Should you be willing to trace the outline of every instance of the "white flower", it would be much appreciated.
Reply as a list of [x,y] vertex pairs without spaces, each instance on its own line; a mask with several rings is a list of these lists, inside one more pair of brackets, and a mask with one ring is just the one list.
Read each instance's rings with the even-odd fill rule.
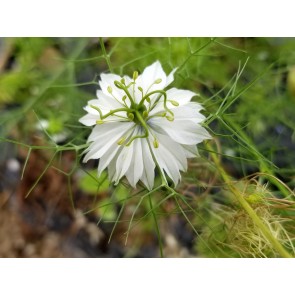
[[206,118],[199,112],[202,108],[200,104],[191,101],[192,97],[196,95],[193,91],[172,88],[168,90],[164,90],[174,79],[174,69],[167,77],[163,70],[161,64],[157,61],[145,69],[141,75],[134,71],[133,78],[126,76],[122,77],[112,74],[101,74],[99,83],[101,90],[97,90],[97,99],[90,100],[85,108],[88,113],[78,121],[87,126],[95,125],[88,139],[91,143],[86,152],[84,163],[91,159],[99,159],[98,171],[99,175],[107,166],[110,180],[116,183],[125,175],[130,184],[134,187],[140,179],[150,191],[154,186],[155,170],[156,165],[160,170],[162,175],[166,180],[166,175],[177,185],[181,178],[180,171],[187,171],[187,158],[198,156],[196,145],[206,139],[211,138],[208,132],[199,124]]

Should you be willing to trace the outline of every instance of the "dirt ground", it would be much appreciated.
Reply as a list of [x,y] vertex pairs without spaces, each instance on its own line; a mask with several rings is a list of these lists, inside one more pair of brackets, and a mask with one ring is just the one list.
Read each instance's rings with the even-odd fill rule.
[[[153,228],[148,230],[140,225],[131,230],[126,246],[124,233],[128,227],[128,223],[118,224],[109,243],[109,237],[113,228],[113,224],[101,222],[97,224],[100,217],[97,213],[84,214],[86,208],[90,208],[94,198],[79,190],[76,184],[76,174],[71,177],[75,210],[72,206],[69,196],[66,177],[55,169],[49,168],[26,199],[26,195],[49,161],[50,155],[39,151],[32,151],[22,181],[20,178],[27,151],[19,148],[17,158],[9,156],[2,160],[1,166],[0,219],[0,257],[158,257],[159,253],[157,237]],[[191,232],[185,230],[184,221],[177,215],[173,215],[161,223],[161,230],[163,234],[165,255],[169,257],[187,257],[192,256],[193,242],[194,237]],[[62,155],[61,161],[65,169],[70,169],[74,161],[73,154],[69,152]],[[121,218],[128,220],[132,214],[132,210],[127,210]],[[108,198],[107,194],[100,194],[98,198]]]

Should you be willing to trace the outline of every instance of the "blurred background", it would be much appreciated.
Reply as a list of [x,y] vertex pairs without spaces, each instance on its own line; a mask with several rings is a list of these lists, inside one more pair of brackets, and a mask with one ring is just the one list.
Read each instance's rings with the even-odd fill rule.
[[295,182],[295,38],[57,38],[0,38],[0,257],[159,257],[159,242],[151,214],[155,212],[159,225],[165,257],[276,257],[277,253],[266,243],[258,247],[252,240],[256,230],[247,216],[236,203],[230,193],[226,190],[210,158],[210,154],[204,144],[199,147],[200,157],[189,162],[189,172],[183,174],[183,180],[177,189],[185,196],[187,203],[179,204],[173,199],[167,198],[167,192],[160,190],[153,195],[155,210],[151,212],[142,188],[132,191],[124,181],[116,187],[109,183],[105,172],[99,179],[96,173],[97,161],[89,161],[86,165],[81,162],[83,147],[91,130],[77,121],[84,114],[83,107],[95,96],[100,73],[111,71],[118,74],[131,76],[134,70],[141,71],[156,60],[160,60],[167,74],[175,67],[179,67],[173,86],[182,89],[189,89],[200,94],[194,99],[204,105],[204,113],[208,119],[205,123],[214,140],[224,168],[236,181],[236,187],[250,198],[250,202],[273,229],[286,248],[293,250],[294,226],[294,206],[292,192]]

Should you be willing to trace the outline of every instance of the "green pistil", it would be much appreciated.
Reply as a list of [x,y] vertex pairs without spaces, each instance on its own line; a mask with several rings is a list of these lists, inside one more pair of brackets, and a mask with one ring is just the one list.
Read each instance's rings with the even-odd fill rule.
[[[122,78],[121,82],[117,81],[114,81],[114,85],[119,89],[123,90],[126,94],[130,101],[131,105],[132,109],[133,108],[135,103],[134,102],[134,101],[131,95],[128,90],[129,87],[133,84],[135,83],[133,82],[132,82],[127,86],[125,85],[125,81]],[[122,81],[122,79],[124,83],[123,85]]]
[[143,128],[144,128],[145,132],[143,135],[137,135],[132,137],[126,145],[126,146],[130,146],[130,145],[135,139],[140,138],[147,138],[149,135],[148,127],[145,121],[142,117],[140,113],[137,111],[134,112],[135,116],[134,120],[136,123],[136,120],[140,123]]
[[98,124],[102,124],[104,123],[103,120],[110,116],[114,115],[119,112],[127,112],[128,114],[128,118],[130,118],[129,115],[130,113],[131,115],[133,110],[128,108],[120,108],[113,110],[112,110],[106,114],[104,116],[101,111],[98,107],[97,107],[93,105],[90,105],[90,107],[91,107],[97,111],[99,112],[100,116],[100,120],[97,120],[96,123]]
[[99,112],[100,116],[101,119],[103,116],[103,115],[100,109],[97,107],[93,105],[89,105],[89,106]]
[[[164,98],[164,107],[167,112],[170,113],[171,117],[170,115],[169,118],[174,117],[174,113],[167,107],[167,95],[165,91],[163,90],[155,90],[145,95],[142,99],[139,104],[139,106],[143,105],[144,101],[152,95],[157,93],[160,94],[160,95],[153,104],[150,109],[153,109],[154,107],[158,102],[162,95]],[[175,101],[169,101],[175,106],[177,106],[177,104],[180,105]]]
[[130,112],[130,109],[126,108],[117,108],[119,109],[112,110],[108,113],[102,116],[101,118],[102,120],[118,112],[123,112],[121,111]]

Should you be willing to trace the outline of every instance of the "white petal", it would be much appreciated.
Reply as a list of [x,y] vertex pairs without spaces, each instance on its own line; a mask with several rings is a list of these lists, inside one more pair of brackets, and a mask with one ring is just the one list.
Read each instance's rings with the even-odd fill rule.
[[[167,107],[173,111],[179,107],[174,106],[169,100],[173,100],[177,102],[180,106],[187,105],[188,107],[192,107],[188,103],[191,101],[192,97],[196,95],[194,92],[187,90],[182,90],[174,88],[173,88],[166,91],[167,97],[167,104],[166,102]],[[157,112],[162,112],[165,110],[164,107],[164,97],[162,96],[150,113],[150,115],[153,115],[159,113]],[[195,103],[191,103],[195,105],[192,108],[196,110],[196,111],[200,111],[202,108],[201,104]]]
[[155,117],[148,120],[148,125],[153,129],[163,134],[167,134],[175,141],[179,143],[189,145],[193,145],[199,143],[205,139],[210,139],[211,137],[209,133],[199,124],[203,121],[205,117],[197,111],[193,109],[186,106],[184,106],[173,109],[174,117],[174,121],[169,121],[164,117]]
[[99,160],[98,171],[99,176],[100,176],[102,172],[110,163],[113,159],[117,157],[118,150],[122,147],[116,143],[114,144],[113,144]]
[[[134,140],[132,144],[133,146],[133,154],[130,166],[127,172],[126,171],[126,176],[131,186],[135,187],[143,172],[143,159],[145,156],[142,152],[142,146],[141,142],[142,140],[138,138]],[[141,134],[140,130],[139,132],[138,130],[137,135]]]
[[171,84],[174,80],[174,74],[177,69],[176,67],[175,70],[174,68],[168,76],[166,82],[166,86],[164,87],[166,87]]
[[106,94],[101,90],[97,90],[96,95],[97,93],[98,102],[100,107],[106,110],[111,110],[119,108],[125,107],[121,101],[120,99],[124,96],[120,94],[121,95],[114,96],[119,100],[117,100],[108,93]]
[[[116,87],[114,83],[116,81],[121,81],[121,77],[117,75],[113,74],[101,74],[101,81],[99,81],[99,84],[103,93],[108,97],[111,97],[113,101],[119,100],[121,104],[121,100],[125,93],[124,91]],[[108,91],[108,87],[111,87],[112,89],[112,96]],[[116,98],[115,100],[113,97],[113,96]]]
[[90,159],[97,159],[104,155],[113,144],[115,143],[134,126],[134,122],[109,122],[111,123],[106,123],[102,125],[97,125],[93,130],[88,139],[88,142],[94,141],[87,149],[87,153],[83,161],[86,162]]
[[100,125],[96,125],[93,129],[89,137],[87,142],[96,141],[102,141],[106,139],[106,137],[110,137],[117,133],[118,133],[125,130],[126,131],[130,129],[136,125],[132,122],[109,122]]
[[113,179],[115,182],[115,184],[118,184],[119,181],[123,176],[129,168],[130,166],[133,154],[134,146],[132,143],[130,146],[124,146],[120,152],[117,159],[116,164],[116,171],[114,176]]
[[173,156],[177,163],[180,170],[185,171],[187,170],[187,162],[184,150],[181,145],[174,141],[169,137],[165,135],[159,134],[161,133],[154,132],[154,134],[156,137],[159,143],[159,145],[164,145],[164,147],[167,151],[169,153]]
[[80,121],[79,122],[87,126],[89,126],[96,125],[96,121],[101,117],[96,115],[91,114],[87,114],[78,120]]
[[143,164],[143,172],[141,178],[140,177],[141,180],[148,189],[150,190],[153,188],[154,184],[155,173],[154,168],[155,170],[155,164],[148,144],[147,139],[142,139],[141,144],[142,144]]
[[[141,84],[144,91],[144,95],[146,92],[149,88],[149,92],[150,92],[154,90],[160,90],[164,89],[166,85],[166,81],[167,77],[159,61],[156,61],[156,62],[149,66],[145,68],[145,69],[140,77]],[[152,85],[157,79],[162,79],[161,83]]]
[[100,109],[101,109],[102,113],[104,112],[105,113],[109,111],[109,109],[105,109],[105,107],[104,107],[100,104],[98,99],[94,99],[89,101],[88,102],[87,106],[84,107],[84,111],[85,109],[88,113],[99,116],[99,112],[90,106],[92,105]]
[[113,181],[116,170],[116,162],[118,157],[118,153],[110,162],[108,166],[108,178],[111,183]]
[[103,92],[107,94],[108,92],[107,88],[110,86],[113,90],[116,89],[117,89],[114,83],[116,81],[120,81],[121,79],[122,78],[118,75],[112,74],[105,74],[103,73],[100,75],[101,81],[99,81],[99,84]]
[[191,158],[198,157],[199,155],[198,150],[196,145],[182,145],[182,146],[184,149],[185,154],[187,158]]
[[184,90],[175,88],[172,88],[166,91],[168,100],[174,100],[178,102],[180,106],[188,103],[191,101],[192,97],[196,96],[197,94],[193,92],[188,90]]
[[185,171],[187,168],[187,161],[182,147],[167,136],[155,133],[158,140],[159,144],[158,148],[154,148],[152,144],[152,139],[150,139],[151,143],[152,150],[157,161],[161,169],[165,171],[170,178],[171,178],[175,185],[177,185],[181,177],[179,170]]
[[199,104],[195,103],[189,103],[189,104],[182,106],[177,107],[172,110],[172,111],[174,115],[174,120],[175,122],[185,120],[190,120],[197,124],[203,122],[205,118],[205,116],[199,112],[199,108],[198,110]]

